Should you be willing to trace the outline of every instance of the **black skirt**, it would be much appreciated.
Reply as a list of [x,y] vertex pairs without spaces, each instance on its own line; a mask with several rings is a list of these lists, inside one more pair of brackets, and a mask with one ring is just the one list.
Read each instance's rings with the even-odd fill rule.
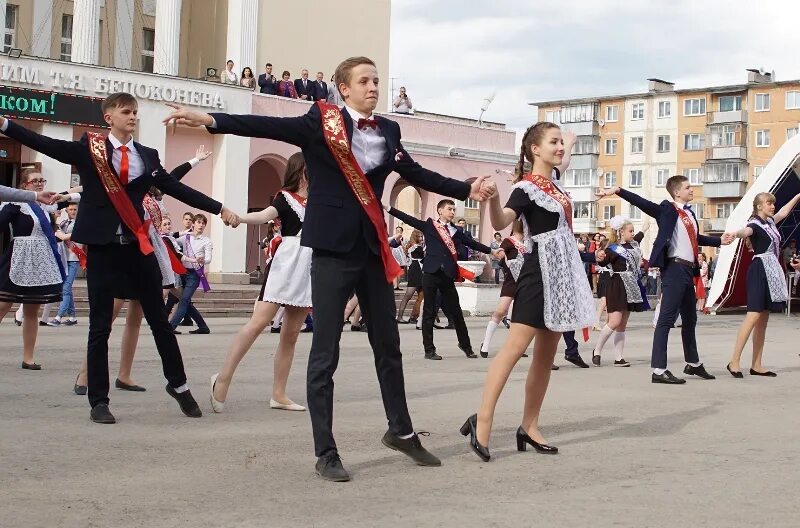
[[8,249],[0,259],[0,302],[5,302],[27,304],[45,304],[59,302],[62,300],[63,283],[59,283],[39,286],[21,286],[12,282],[10,278],[11,262],[14,242],[13,239]]
[[407,270],[407,288],[422,288],[422,272],[421,267],[419,262],[415,260],[411,260],[411,262]]
[[610,275],[604,272],[598,272],[598,280],[596,290],[597,299],[598,298],[606,297],[607,293],[607,287]]
[[777,312],[781,312],[786,309],[786,302],[772,302],[765,270],[762,262],[760,258],[754,258],[749,267],[746,279],[747,291],[747,312],[760,312],[764,311]]
[[544,288],[540,264],[536,247],[532,253],[526,256],[517,281],[511,320],[515,323],[523,324],[540,329],[547,329],[544,319]]
[[500,297],[515,297],[517,286],[516,281],[511,277],[506,276],[502,284],[500,293]]
[[[624,311],[635,312],[643,312],[645,308],[643,303],[629,303],[627,299],[627,295],[624,283],[622,279],[619,275],[612,275],[606,282],[605,287],[606,307],[608,312],[620,312]],[[606,276],[609,274],[602,274]]]

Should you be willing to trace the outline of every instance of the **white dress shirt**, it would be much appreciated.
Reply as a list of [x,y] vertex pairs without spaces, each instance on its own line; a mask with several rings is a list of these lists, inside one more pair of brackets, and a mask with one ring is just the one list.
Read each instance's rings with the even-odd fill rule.
[[457,230],[455,226],[450,223],[446,223],[439,220],[436,221],[441,224],[446,226],[449,234],[450,234],[451,238],[454,236]]
[[[694,249],[686,227],[681,219],[680,214],[673,232],[669,248],[667,253],[670,258],[676,257],[693,263],[697,257],[694,253]],[[693,224],[695,229],[695,235],[699,234],[698,225],[692,212],[686,209],[686,213]],[[674,205],[677,209],[682,209],[685,204],[675,200]]]
[[[129,164],[128,179],[128,183],[144,174],[144,162],[135,147],[132,137],[125,145],[128,149],[128,160]],[[120,172],[122,153],[119,149],[122,144],[113,134],[109,134],[108,137],[114,149],[112,156],[112,164],[119,177]]]
[[379,128],[374,128],[368,127],[362,130],[357,128],[358,119],[374,119],[374,115],[366,116],[362,115],[345,104],[344,108],[353,120],[353,135],[351,143],[351,149],[359,165],[364,173],[366,173],[382,164],[385,161],[388,151],[385,140]]
[[210,238],[204,235],[200,235],[188,234],[189,240],[187,244],[186,235],[178,240],[182,246],[184,255],[182,259],[183,264],[188,268],[194,269],[198,269],[202,266],[187,260],[187,256],[194,259],[204,258],[203,266],[208,266],[212,260],[213,252],[213,244]]

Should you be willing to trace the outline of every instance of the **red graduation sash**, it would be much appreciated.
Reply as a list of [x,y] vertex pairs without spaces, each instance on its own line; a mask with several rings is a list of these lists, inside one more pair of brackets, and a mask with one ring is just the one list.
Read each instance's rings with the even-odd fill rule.
[[148,233],[151,220],[143,221],[139,216],[118,178],[109,167],[107,159],[106,137],[99,133],[87,132],[89,151],[97,173],[109,199],[122,221],[131,232],[135,234],[142,254],[149,255],[154,251],[149,239]]
[[510,241],[514,246],[518,252],[518,253],[522,254],[526,254],[527,250],[524,244],[521,243],[512,237],[507,237],[506,240]]
[[448,249],[457,267],[458,273],[457,282],[462,282],[465,280],[472,280],[475,278],[475,274],[469,270],[458,265],[457,250],[454,242],[449,232],[448,227],[435,220],[431,220],[440,238]]
[[78,257],[80,267],[85,270],[87,262],[87,256],[85,251],[80,247],[76,244],[70,240],[65,240],[64,243],[67,248],[75,255]]
[[572,201],[557,187],[553,181],[540,175],[532,174],[527,174],[521,179],[531,182],[562,205],[569,228],[572,232]]
[[394,258],[389,247],[386,235],[387,229],[384,218],[384,212],[382,207],[363,171],[352,153],[348,139],[344,122],[340,109],[336,106],[323,101],[318,101],[321,117],[323,133],[327,146],[359,203],[367,215],[374,228],[380,248],[380,255],[384,266],[386,282],[392,283],[394,279],[402,274],[402,269]]
[[166,248],[172,270],[179,275],[183,275],[187,273],[187,271],[185,267],[182,263],[179,256],[176,251],[172,243],[164,240],[165,237],[170,235],[161,235],[162,242]]
[[699,252],[699,246],[697,236],[697,234],[694,223],[684,209],[676,205],[679,217],[687,231],[692,245],[694,257],[693,262],[697,263],[697,260]]

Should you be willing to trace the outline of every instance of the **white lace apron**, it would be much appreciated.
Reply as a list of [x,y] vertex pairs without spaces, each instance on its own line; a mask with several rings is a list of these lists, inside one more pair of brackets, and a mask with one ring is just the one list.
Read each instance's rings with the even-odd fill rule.
[[[597,322],[593,297],[572,231],[566,219],[563,206],[555,199],[531,182],[524,180],[514,184],[513,188],[521,188],[537,206],[559,214],[558,228],[532,237],[528,225],[523,215],[524,244],[528,252],[533,251],[533,244],[537,243],[544,293],[544,321],[547,328],[552,331],[560,332],[576,330],[591,326]],[[522,265],[519,256],[515,259],[506,262],[516,280]]]
[[639,246],[635,241],[631,241],[632,249],[628,249],[620,245],[616,245],[613,250],[618,255],[622,257],[626,260],[626,271],[611,271],[612,275],[618,275],[622,280],[626,293],[627,302],[631,304],[643,302],[638,282],[639,270],[642,254]]
[[771,240],[769,248],[764,252],[753,256],[757,258],[761,260],[765,273],[770,294],[771,301],[775,303],[788,301],[788,289],[785,275],[778,258],[781,237],[775,226],[771,218],[769,222],[766,227],[758,222],[754,221],[748,223],[753,229],[757,227],[765,231],[769,236]]
[[18,203],[21,213],[30,216],[33,222],[33,228],[29,236],[14,236],[13,227],[11,231],[13,246],[9,274],[9,279],[16,285],[26,287],[59,284],[63,282],[59,269],[48,240],[42,229],[37,216],[33,213],[28,204]]

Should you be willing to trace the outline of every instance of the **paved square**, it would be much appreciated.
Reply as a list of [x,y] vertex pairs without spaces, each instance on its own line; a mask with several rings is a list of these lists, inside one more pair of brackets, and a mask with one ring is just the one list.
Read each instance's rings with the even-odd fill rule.
[[[627,338],[628,370],[607,366],[614,354],[608,347],[603,368],[579,369],[565,363],[559,353],[541,423],[546,439],[561,448],[558,457],[516,452],[513,437],[521,416],[523,383],[529,359],[519,362],[499,403],[491,445],[493,461],[481,463],[457,429],[477,407],[488,360],[468,360],[457,350],[454,331],[437,331],[435,337],[443,362],[423,361],[420,332],[401,324],[408,398],[416,429],[432,433],[422,443],[443,459],[442,468],[421,468],[379,444],[386,424],[366,334],[343,332],[341,360],[336,378],[335,431],[342,459],[355,480],[342,484],[325,483],[315,476],[309,415],[268,409],[276,335],[264,334],[237,371],[224,414],[211,414],[208,378],[221,367],[227,346],[244,319],[210,320],[213,335],[179,335],[192,390],[205,414],[201,420],[185,418],[167,393],[153,342],[145,328],[134,367],[134,380],[148,388],[146,393],[111,392],[111,408],[119,420],[113,427],[90,423],[87,399],[70,392],[86,342],[86,318],[72,328],[41,328],[36,360],[44,366],[42,372],[21,371],[21,333],[8,316],[0,328],[3,351],[0,370],[0,527],[117,527],[460,526],[771,526],[799,526],[795,499],[800,481],[799,319],[773,315],[767,338],[764,365],[777,371],[778,378],[735,380],[724,371],[742,315],[703,316],[698,327],[701,357],[717,381],[690,380],[683,387],[650,384],[650,313],[633,316]],[[301,334],[288,394],[298,402],[305,402],[305,370],[311,335]],[[671,333],[670,365],[677,376],[683,368],[679,329]],[[475,350],[482,339],[485,317],[467,319]],[[121,327],[118,322],[111,340],[112,378],[116,373]],[[502,328],[495,333],[494,353],[507,336]],[[583,357],[589,361],[591,343],[581,345]],[[746,373],[750,356],[748,346],[742,365]]]

